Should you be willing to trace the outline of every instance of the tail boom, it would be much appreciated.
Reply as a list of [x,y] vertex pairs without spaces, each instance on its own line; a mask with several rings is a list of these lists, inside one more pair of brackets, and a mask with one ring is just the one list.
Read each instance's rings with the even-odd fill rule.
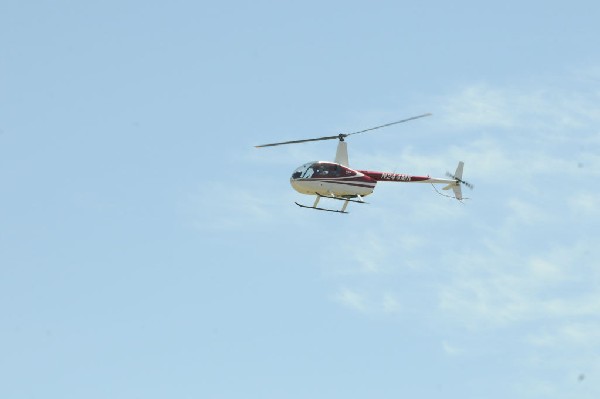
[[393,182],[414,183],[428,183],[449,184],[454,183],[457,181],[453,179],[437,178],[433,178],[429,176],[417,176],[405,174],[401,174],[388,172],[368,171],[364,171],[360,170],[359,172],[364,174],[368,176],[377,181]]
[[471,188],[472,186],[468,183],[462,180],[464,162],[460,161],[453,176],[449,174],[447,175],[451,178],[434,178],[427,176],[415,176],[411,175],[386,172],[372,171],[366,171],[360,170],[359,172],[377,181],[413,183],[447,184],[442,190],[447,190],[452,189],[457,200],[463,200],[461,184],[464,184]]

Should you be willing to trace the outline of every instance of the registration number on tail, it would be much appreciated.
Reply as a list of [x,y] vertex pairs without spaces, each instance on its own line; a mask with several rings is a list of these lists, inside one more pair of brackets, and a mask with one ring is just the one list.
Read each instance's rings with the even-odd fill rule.
[[411,176],[409,175],[404,174],[388,173],[382,173],[381,179],[383,180],[400,181],[411,181]]

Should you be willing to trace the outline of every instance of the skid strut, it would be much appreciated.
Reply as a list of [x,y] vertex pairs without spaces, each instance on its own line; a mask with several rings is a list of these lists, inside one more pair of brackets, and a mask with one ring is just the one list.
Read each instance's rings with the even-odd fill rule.
[[342,201],[346,201],[358,203],[366,204],[368,203],[364,201],[361,196],[357,196],[358,198],[358,200],[349,198],[333,196],[324,196],[317,193],[317,198],[322,198],[333,199]]

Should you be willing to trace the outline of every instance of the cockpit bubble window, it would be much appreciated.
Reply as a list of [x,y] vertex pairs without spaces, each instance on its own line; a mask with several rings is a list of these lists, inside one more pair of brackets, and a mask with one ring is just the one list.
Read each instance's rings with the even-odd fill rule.
[[318,163],[315,168],[315,173],[313,177],[327,178],[338,177],[341,175],[341,169],[338,164],[330,163]]
[[337,164],[333,163],[325,162],[311,162],[303,165],[298,168],[294,171],[292,175],[292,179],[324,178],[339,177],[343,175],[343,170],[341,166]]
[[303,165],[296,169],[292,175],[292,179],[307,178],[308,178],[312,177],[315,173],[315,168],[312,166],[315,166],[319,163],[315,162],[310,162]]

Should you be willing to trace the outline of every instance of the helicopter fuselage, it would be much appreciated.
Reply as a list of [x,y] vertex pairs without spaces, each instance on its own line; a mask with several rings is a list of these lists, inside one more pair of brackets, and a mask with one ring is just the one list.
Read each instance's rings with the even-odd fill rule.
[[293,173],[290,179],[290,183],[295,190],[302,194],[353,198],[359,196],[365,196],[372,193],[378,181],[414,183],[443,183],[450,184],[456,181],[445,179],[433,179],[428,176],[416,176],[386,172],[356,170],[334,162],[317,161],[307,163],[297,168]]
[[290,183],[295,190],[303,194],[314,195],[348,197],[365,196],[372,193],[376,185],[376,180],[361,172],[336,163],[330,162],[318,161],[305,164],[297,168],[293,173],[290,179]]

